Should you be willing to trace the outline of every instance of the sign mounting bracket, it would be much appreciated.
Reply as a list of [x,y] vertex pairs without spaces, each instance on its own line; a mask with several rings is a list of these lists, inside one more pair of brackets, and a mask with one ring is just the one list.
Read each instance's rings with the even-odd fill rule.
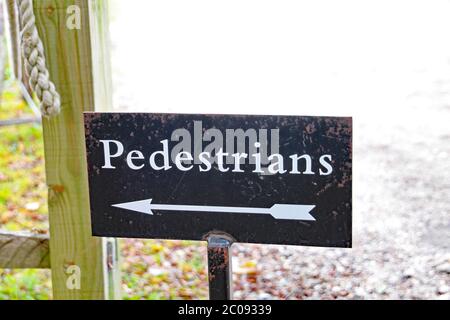
[[210,300],[232,300],[232,273],[231,252],[232,240],[220,234],[210,234],[207,239],[208,247],[207,246],[208,264],[209,292]]

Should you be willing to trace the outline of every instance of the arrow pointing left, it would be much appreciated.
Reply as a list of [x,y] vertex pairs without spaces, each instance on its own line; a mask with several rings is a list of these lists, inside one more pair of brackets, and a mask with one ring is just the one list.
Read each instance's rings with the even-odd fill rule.
[[315,205],[285,204],[276,204],[269,208],[241,207],[209,206],[187,205],[152,204],[152,199],[142,200],[111,205],[114,207],[137,212],[153,215],[153,210],[172,211],[188,211],[214,213],[212,212],[231,213],[264,214],[270,215],[276,219],[313,221],[317,220],[309,213],[315,208]]

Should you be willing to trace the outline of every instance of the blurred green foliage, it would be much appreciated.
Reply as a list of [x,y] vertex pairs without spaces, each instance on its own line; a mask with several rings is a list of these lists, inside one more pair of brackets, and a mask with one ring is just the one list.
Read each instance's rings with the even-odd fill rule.
[[[0,228],[11,231],[24,230],[48,230],[45,177],[44,172],[44,160],[42,136],[42,129],[40,125],[28,125],[10,126],[0,128]],[[0,270],[0,299],[47,299],[51,298],[50,270]],[[0,105],[0,119],[4,120],[23,116],[32,113],[21,98],[17,84],[10,79],[11,74],[7,72],[6,83]]]
[[[129,239],[121,241],[122,262],[122,288],[124,299],[203,299],[207,298],[206,247],[196,242],[180,241],[137,240]],[[34,124],[26,124],[0,128],[0,228],[12,231],[24,230],[44,232],[48,231],[47,198],[47,190],[45,182],[45,171],[42,126]],[[0,270],[0,299],[51,299],[50,270]],[[21,98],[18,86],[12,81],[8,80],[0,107],[0,120],[25,116],[31,112]]]
[[51,295],[50,270],[35,270],[29,269],[21,271],[3,270],[0,269],[0,300],[38,300],[49,299]]

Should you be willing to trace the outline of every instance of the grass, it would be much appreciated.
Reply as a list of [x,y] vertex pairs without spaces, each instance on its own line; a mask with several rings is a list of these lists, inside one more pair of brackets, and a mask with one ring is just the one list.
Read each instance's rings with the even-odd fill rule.
[[[13,126],[0,128],[0,228],[12,231],[24,230],[37,231],[48,230],[48,222],[47,213],[42,134],[41,125],[27,125]],[[51,298],[50,270],[0,270],[0,299],[47,299]],[[20,96],[18,86],[11,83],[5,88],[0,105],[0,120],[24,116],[30,112]]]
[[[196,242],[182,241],[168,241],[127,239],[121,241],[122,265],[122,290],[124,299],[202,299],[207,298],[206,247]],[[48,232],[47,197],[47,188],[45,182],[45,170],[42,127],[37,124],[27,124],[0,128],[0,229],[15,231],[22,230],[44,232]],[[0,299],[52,299],[50,270],[0,270]],[[17,84],[9,82],[3,93],[0,106],[0,120],[24,116],[31,112],[21,98]]]
[[28,269],[22,271],[0,270],[0,300],[40,300],[49,299],[51,295],[50,271]]

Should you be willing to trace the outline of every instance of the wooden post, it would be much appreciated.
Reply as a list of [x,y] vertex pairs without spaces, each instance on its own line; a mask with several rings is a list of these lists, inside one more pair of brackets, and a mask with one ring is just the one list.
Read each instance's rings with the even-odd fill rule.
[[[54,299],[120,299],[119,292],[117,254],[114,241],[92,237],[91,233],[85,147],[84,143],[83,112],[111,106],[110,90],[109,61],[99,56],[103,52],[107,52],[104,29],[107,24],[106,0],[34,0],[34,8],[38,30],[43,41],[50,74],[61,96],[62,106],[60,115],[50,118],[44,118],[43,123],[50,226],[50,253]],[[78,13],[80,20],[80,28],[69,29],[67,23],[69,18],[72,24]]]
[[43,235],[20,232],[9,232],[0,230],[0,268],[50,268],[49,253],[49,241],[47,235]]

